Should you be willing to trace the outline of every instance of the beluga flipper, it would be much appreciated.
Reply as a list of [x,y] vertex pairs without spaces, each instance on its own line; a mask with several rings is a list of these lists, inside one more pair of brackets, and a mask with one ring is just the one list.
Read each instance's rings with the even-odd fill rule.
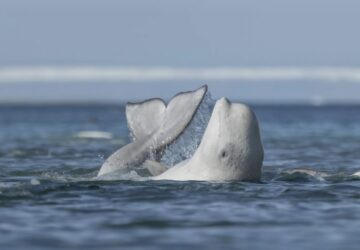
[[175,141],[189,125],[204,98],[207,91],[207,86],[205,85],[194,91],[180,93],[173,97],[167,105],[162,99],[157,98],[138,103],[128,103],[126,107],[126,116],[129,128],[133,136],[134,141],[121,148],[111,155],[104,163],[99,171],[98,176],[121,170],[128,170],[140,166],[153,155],[157,155],[168,145]]

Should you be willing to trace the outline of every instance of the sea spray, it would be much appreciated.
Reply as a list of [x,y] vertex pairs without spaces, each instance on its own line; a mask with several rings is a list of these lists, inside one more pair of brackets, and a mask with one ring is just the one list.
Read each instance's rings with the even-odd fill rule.
[[215,102],[212,98],[210,92],[207,92],[198,109],[194,117],[189,125],[177,140],[171,144],[167,146],[161,158],[162,163],[168,166],[173,166],[182,161],[191,158],[195,152],[200,143],[210,118]]

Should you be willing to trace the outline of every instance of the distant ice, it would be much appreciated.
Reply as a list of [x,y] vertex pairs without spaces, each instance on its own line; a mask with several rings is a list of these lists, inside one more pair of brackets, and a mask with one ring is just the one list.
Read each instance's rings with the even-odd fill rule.
[[225,67],[203,68],[183,68],[161,67],[106,67],[78,66],[60,67],[45,66],[41,67],[0,67],[0,83],[21,82],[43,82],[47,83],[56,82],[73,82],[106,81],[135,81],[190,80],[199,80],[203,81],[210,80],[245,80],[249,81],[270,80],[318,80],[330,82],[346,81],[353,82],[360,82],[360,68],[356,67],[251,67]]

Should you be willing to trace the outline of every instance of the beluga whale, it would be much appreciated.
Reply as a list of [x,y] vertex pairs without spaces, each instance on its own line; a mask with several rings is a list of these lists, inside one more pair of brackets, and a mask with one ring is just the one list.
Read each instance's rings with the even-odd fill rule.
[[[127,103],[126,108],[126,115],[128,126],[134,139],[134,141],[126,145],[118,150],[105,160],[97,176],[108,174],[115,171],[128,170],[141,166],[147,160],[151,158],[159,159],[164,149],[178,138],[184,131],[192,120],[204,97],[207,91],[207,84],[198,89],[193,91],[179,93],[172,98],[167,105],[161,98],[155,98],[137,103]],[[152,171],[159,171],[154,166]]]
[[[248,105],[240,103],[233,103],[224,97],[216,101],[211,116],[199,145],[191,157],[173,166],[164,166],[160,161],[162,150],[177,139],[192,120],[207,90],[206,85],[196,90],[178,94],[170,101],[167,107],[160,99],[153,99],[137,104],[128,104],[126,111],[129,127],[136,140],[120,149],[108,158],[100,169],[99,175],[108,174],[119,169],[130,168],[141,164],[147,168],[152,175],[150,179],[154,180],[197,181],[261,181],[261,176],[264,153],[258,121],[255,114]],[[150,158],[150,154],[160,155],[158,159],[154,157]]]

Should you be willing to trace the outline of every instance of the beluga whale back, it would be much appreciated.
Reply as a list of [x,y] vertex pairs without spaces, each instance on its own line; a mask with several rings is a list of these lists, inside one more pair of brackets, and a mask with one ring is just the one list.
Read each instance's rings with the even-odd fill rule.
[[134,138],[133,142],[121,148],[110,156],[104,163],[99,171],[98,176],[104,175],[113,172],[123,170],[130,170],[142,165],[145,161],[152,157],[159,158],[163,149],[168,145],[175,141],[179,137],[189,124],[193,118],[207,91],[207,86],[205,85],[194,91],[186,92],[182,92],[174,96],[167,105],[162,99],[157,98],[151,99],[138,103],[128,103],[126,106],[126,116],[129,128]]

